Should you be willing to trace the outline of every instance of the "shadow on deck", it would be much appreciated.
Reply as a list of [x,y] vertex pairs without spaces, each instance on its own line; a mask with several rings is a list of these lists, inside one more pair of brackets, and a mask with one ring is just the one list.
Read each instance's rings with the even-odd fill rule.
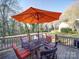
[[[57,59],[79,59],[79,50],[74,48],[72,48],[65,46],[59,44],[57,47],[58,48],[57,53]],[[13,50],[11,48],[9,51],[2,53],[0,51],[0,59],[17,59],[17,58]],[[28,57],[28,59],[29,59],[29,58]]]

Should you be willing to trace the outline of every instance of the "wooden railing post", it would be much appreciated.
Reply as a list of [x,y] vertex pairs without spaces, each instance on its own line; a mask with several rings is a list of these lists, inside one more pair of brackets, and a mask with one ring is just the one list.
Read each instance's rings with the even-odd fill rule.
[[55,35],[55,47],[56,47],[58,43],[58,38],[56,33]]

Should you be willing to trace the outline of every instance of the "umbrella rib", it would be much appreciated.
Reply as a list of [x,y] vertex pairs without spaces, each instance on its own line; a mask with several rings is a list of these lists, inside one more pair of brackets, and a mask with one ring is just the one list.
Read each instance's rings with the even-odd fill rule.
[[[36,13],[37,11],[37,10],[33,8],[32,8]],[[30,13],[26,13],[25,14],[21,14],[21,15],[25,15]],[[32,13],[31,13],[29,14],[34,14]]]
[[34,14],[32,13],[24,13],[26,14],[21,14],[15,16],[20,16],[28,14]]
[[57,18],[50,16],[40,12],[42,14],[49,17],[57,19]]
[[[33,21],[35,20],[31,20],[31,22]],[[33,17],[33,16],[32,15],[32,17]]]
[[[33,19],[33,15],[29,16],[26,18],[27,17],[23,18],[26,19],[29,17],[32,17]],[[35,20],[31,20],[31,22],[33,21]],[[27,20],[23,20],[25,21]]]
[[[26,17],[23,18],[26,19],[29,17],[33,17],[32,13],[30,16]],[[35,17],[34,16],[34,18],[35,18]]]
[[36,12],[38,11],[34,8],[31,8]]

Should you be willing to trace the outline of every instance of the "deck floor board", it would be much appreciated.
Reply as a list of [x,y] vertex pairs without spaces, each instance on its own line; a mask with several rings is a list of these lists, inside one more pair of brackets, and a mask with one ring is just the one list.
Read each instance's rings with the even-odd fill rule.
[[[58,48],[57,53],[57,59],[79,59],[79,50],[74,48],[72,48],[65,46],[59,44],[57,47]],[[0,53],[0,59],[17,59],[17,58],[13,50],[11,50],[9,51],[4,53]],[[28,59],[29,59],[29,58],[28,57]],[[36,59],[36,58],[35,57],[35,59]]]

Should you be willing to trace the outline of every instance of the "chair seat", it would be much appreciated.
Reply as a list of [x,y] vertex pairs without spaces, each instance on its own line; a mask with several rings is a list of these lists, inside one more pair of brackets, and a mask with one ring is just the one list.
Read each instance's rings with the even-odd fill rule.
[[25,50],[24,50],[19,54],[24,54],[28,52],[30,50],[27,49]]
[[19,59],[24,59],[28,57],[30,54],[31,56],[31,52],[27,49],[22,51],[18,51],[20,50],[14,45],[13,44],[13,49],[16,54],[16,55],[18,58]]
[[28,50],[28,52],[20,54],[21,59],[23,59],[29,56],[31,54]]

